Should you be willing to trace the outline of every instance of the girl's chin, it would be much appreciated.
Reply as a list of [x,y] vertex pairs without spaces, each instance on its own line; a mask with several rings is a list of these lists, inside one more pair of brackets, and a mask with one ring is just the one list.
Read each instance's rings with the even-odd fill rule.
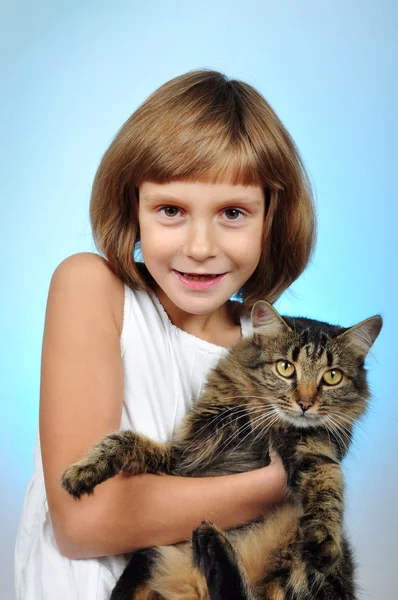
[[155,291],[157,296],[168,312],[171,310],[176,309],[192,315],[206,315],[218,310],[221,307],[229,300],[229,296],[226,294],[207,293],[195,292],[191,290],[186,290],[185,293],[180,291],[176,292],[175,288],[169,291],[158,288]]

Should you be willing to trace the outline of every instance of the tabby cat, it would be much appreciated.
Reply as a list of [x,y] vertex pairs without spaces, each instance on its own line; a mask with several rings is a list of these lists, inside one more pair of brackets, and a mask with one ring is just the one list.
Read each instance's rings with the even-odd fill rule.
[[365,411],[369,394],[363,361],[382,328],[382,317],[374,316],[350,328],[344,328],[304,318],[281,317],[271,305],[259,300],[252,309],[253,336],[240,340],[209,374],[205,389],[176,432],[171,443],[158,443],[131,431],[116,431],[100,442],[81,460],[67,469],[62,478],[62,486],[75,497],[92,493],[96,485],[122,471],[134,474],[146,472],[191,476],[210,476],[247,471],[269,465],[271,450],[280,456],[287,474],[289,499],[265,519],[224,533],[210,522],[204,522],[195,530],[191,541],[173,546],[160,546],[135,552],[116,585],[110,600],[148,600],[158,598],[169,600],[333,600],[355,600],[354,563],[349,543],[342,530],[344,502],[341,462],[350,445],[354,423]]

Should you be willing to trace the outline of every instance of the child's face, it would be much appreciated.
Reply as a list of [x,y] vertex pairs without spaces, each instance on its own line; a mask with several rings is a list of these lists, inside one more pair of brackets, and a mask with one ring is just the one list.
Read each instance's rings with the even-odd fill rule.
[[[262,187],[178,181],[165,184],[144,182],[139,189],[139,218],[142,254],[147,268],[161,289],[175,306],[188,313],[202,315],[210,313],[224,304],[250,277],[256,268],[261,254],[264,217],[264,196]],[[181,274],[202,274],[223,275],[210,282],[198,281]]]

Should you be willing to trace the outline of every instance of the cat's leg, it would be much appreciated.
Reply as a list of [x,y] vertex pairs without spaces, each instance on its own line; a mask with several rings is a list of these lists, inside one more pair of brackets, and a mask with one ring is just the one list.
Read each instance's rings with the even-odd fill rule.
[[326,576],[324,584],[322,587],[323,596],[321,596],[322,600],[357,600],[355,580],[355,567],[352,550],[348,541],[343,534],[341,541],[342,554],[340,559],[333,570]]
[[297,526],[297,534],[294,541],[284,547],[282,546],[274,552],[269,564],[269,568],[264,577],[255,588],[258,598],[265,600],[356,600],[353,564],[350,550],[346,541],[342,537],[342,553],[339,559],[330,570],[327,575],[312,567],[308,560],[303,557],[299,530]]
[[208,592],[210,600],[255,600],[249,589],[245,576],[239,563],[239,558],[232,545],[223,533],[211,523],[204,522],[193,532],[192,545],[193,559],[194,563],[205,577],[207,582]]
[[328,572],[341,556],[341,535],[343,519],[344,502],[343,477],[340,463],[330,445],[323,439],[309,438],[298,443],[294,456],[283,457],[283,446],[278,451],[282,458],[287,473],[288,485],[294,496],[303,508],[303,514],[300,519],[300,529],[302,553],[310,566],[324,573]]
[[[312,594],[307,581],[307,566],[304,562],[298,545],[299,537],[299,518],[301,514],[301,509],[292,499],[280,506],[276,507],[269,513],[264,521],[257,522],[232,532],[227,532],[228,538],[232,540],[234,546],[241,560],[248,583],[255,597],[262,600],[315,600],[316,596]],[[318,573],[318,581],[325,578]]]
[[79,461],[68,468],[62,476],[62,487],[70,494],[78,498],[84,494],[91,494],[98,484],[123,471],[131,474],[168,472],[171,461],[171,445],[166,443],[157,443],[142,435],[129,430],[113,432],[97,444]]
[[156,596],[147,585],[151,578],[152,570],[159,556],[159,551],[155,548],[149,548],[134,552],[129,561],[112,592],[110,600],[155,600]]
[[342,556],[327,575],[313,568],[303,556],[300,523],[303,508],[292,497],[281,506],[275,507],[265,520],[225,533],[238,554],[250,589],[256,598],[263,600],[355,600],[354,585],[354,566],[349,544],[343,535],[341,540]]
[[308,560],[309,564],[322,572],[328,572],[341,557],[341,535],[343,519],[343,480],[340,464],[324,464],[318,466],[313,474],[308,476],[302,485],[302,489],[304,514],[301,518],[300,523],[303,556]]

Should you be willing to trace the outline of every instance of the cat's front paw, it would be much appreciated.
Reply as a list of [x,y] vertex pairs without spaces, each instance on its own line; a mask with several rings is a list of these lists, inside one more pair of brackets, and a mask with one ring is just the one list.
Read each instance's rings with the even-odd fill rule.
[[128,430],[126,431],[119,431],[111,433],[89,450],[84,458],[70,466],[64,473],[62,477],[62,486],[68,493],[77,498],[84,494],[92,494],[95,487],[99,484],[119,473],[123,470],[133,473],[139,471],[137,467],[135,457],[137,453],[135,449],[140,436]]
[[337,527],[332,527],[317,520],[306,517],[302,517],[300,527],[300,533],[303,557],[314,568],[322,572],[327,572],[340,559],[342,552],[340,542],[340,533]]
[[68,468],[64,473],[61,480],[62,486],[68,493],[76,498],[80,498],[83,494],[92,494],[96,486],[107,479],[112,475],[108,470],[99,469],[97,464],[81,461]]

